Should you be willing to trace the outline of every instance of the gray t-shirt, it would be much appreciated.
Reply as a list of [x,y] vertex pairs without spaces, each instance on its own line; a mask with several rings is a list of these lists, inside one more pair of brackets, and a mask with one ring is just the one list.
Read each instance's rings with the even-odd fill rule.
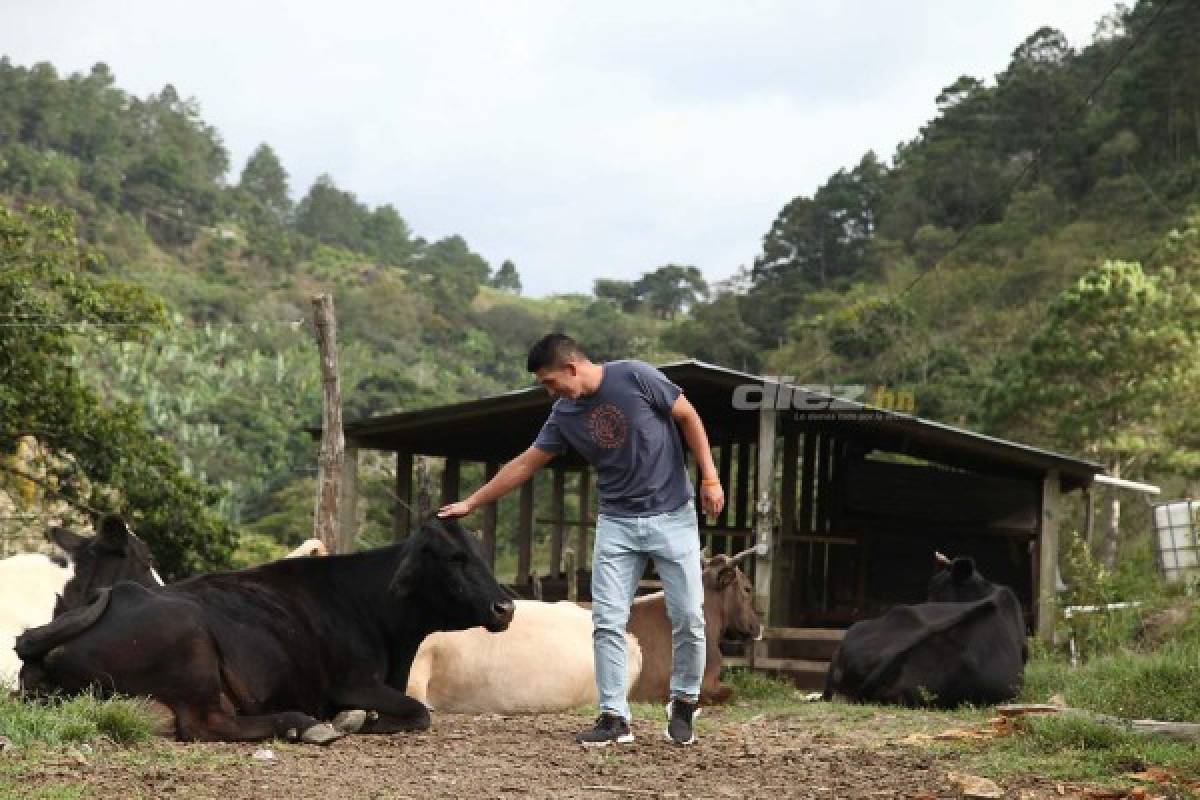
[[562,454],[569,445],[596,468],[600,513],[612,516],[643,516],[678,510],[693,496],[685,465],[680,435],[670,411],[682,390],[652,365],[636,360],[604,362],[602,382],[596,392],[576,399],[558,398],[533,445],[549,453]]

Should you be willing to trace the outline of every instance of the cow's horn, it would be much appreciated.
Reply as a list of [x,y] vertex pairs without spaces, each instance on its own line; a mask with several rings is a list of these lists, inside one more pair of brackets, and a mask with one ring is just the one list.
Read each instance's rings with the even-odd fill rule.
[[742,551],[731,557],[730,561],[733,565],[739,563],[751,555],[755,554],[757,550],[757,547],[752,547],[743,551]]
[[935,560],[939,563],[945,565],[950,565],[953,563],[952,560],[940,552],[935,551]]

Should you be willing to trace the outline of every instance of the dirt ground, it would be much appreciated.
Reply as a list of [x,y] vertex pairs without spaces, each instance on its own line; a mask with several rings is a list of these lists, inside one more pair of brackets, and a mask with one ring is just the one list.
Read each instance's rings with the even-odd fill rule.
[[[785,717],[722,718],[718,712],[706,722],[699,743],[682,749],[665,740],[661,721],[634,720],[635,744],[595,751],[575,746],[572,735],[591,720],[576,713],[520,717],[436,715],[433,731],[417,735],[348,737],[326,748],[275,743],[202,745],[159,742],[131,748],[98,747],[20,766],[13,761],[0,773],[18,781],[0,785],[0,794],[17,797],[176,798],[322,798],[625,798],[946,798],[959,797],[944,768],[919,749],[822,731],[801,719]],[[1008,797],[1054,796],[1017,789],[1012,787]],[[270,761],[254,757],[264,749],[273,752]]]

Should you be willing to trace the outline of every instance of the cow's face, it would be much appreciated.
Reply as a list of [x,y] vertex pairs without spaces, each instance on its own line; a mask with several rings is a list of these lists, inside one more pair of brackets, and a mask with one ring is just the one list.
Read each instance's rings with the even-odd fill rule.
[[703,573],[706,615],[716,613],[720,615],[721,635],[736,640],[759,639],[762,633],[762,622],[754,607],[753,587],[746,575],[726,555],[717,555],[706,563]]
[[968,602],[982,599],[993,591],[995,585],[986,580],[976,569],[974,562],[971,558],[960,557],[955,559],[945,568],[936,573],[930,580],[927,599],[931,602]]
[[496,580],[480,553],[477,539],[454,519],[443,519],[431,514],[410,541],[410,545],[393,580],[393,587],[398,593],[417,598],[439,630],[462,630],[481,626],[492,632],[505,631],[513,617],[515,606],[510,596]]
[[97,524],[97,534],[89,538],[63,528],[53,528],[46,532],[47,538],[66,551],[74,569],[74,574],[64,587],[55,608],[55,616],[87,603],[94,592],[126,580],[152,587],[162,586],[162,582],[155,570],[148,545],[132,532],[120,517],[108,514]]

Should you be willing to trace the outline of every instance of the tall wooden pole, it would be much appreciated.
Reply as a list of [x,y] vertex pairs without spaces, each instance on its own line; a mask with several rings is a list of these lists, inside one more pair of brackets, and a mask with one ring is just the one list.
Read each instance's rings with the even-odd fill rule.
[[1061,498],[1060,477],[1058,471],[1052,469],[1043,477],[1041,495],[1041,514],[1037,552],[1037,583],[1036,632],[1039,638],[1048,643],[1053,642],[1057,607],[1057,574],[1059,531],[1061,519]]
[[[490,567],[494,572],[495,566],[496,535],[499,499],[484,506],[482,510],[483,517],[482,524],[482,540],[485,559]],[[484,483],[488,482],[498,473],[499,465],[497,461],[487,461],[485,468]]]
[[[762,614],[764,623],[769,626],[776,623],[777,611],[771,607],[773,566],[776,557],[773,530],[775,508],[774,503],[774,483],[775,447],[777,412],[773,407],[760,409],[758,425],[757,462],[755,473],[757,492],[755,515],[755,537],[756,545],[765,549],[765,554],[758,556],[754,565],[754,586],[755,604]],[[768,656],[767,641],[763,640],[754,643],[751,653],[753,658],[764,658]]]
[[396,470],[394,512],[394,541],[401,541],[409,535],[412,522],[411,508],[413,503],[413,454],[408,451],[397,451],[396,456]]
[[320,357],[324,400],[321,441],[319,450],[317,495],[314,519],[314,536],[322,542],[331,554],[338,552],[339,534],[339,509],[345,445],[341,411],[341,395],[337,364],[336,323],[332,296],[327,293],[312,296],[316,336]]
[[552,512],[553,521],[552,525],[550,563],[550,576],[556,579],[561,572],[562,559],[565,531],[565,473],[562,467],[555,467],[553,473]]

